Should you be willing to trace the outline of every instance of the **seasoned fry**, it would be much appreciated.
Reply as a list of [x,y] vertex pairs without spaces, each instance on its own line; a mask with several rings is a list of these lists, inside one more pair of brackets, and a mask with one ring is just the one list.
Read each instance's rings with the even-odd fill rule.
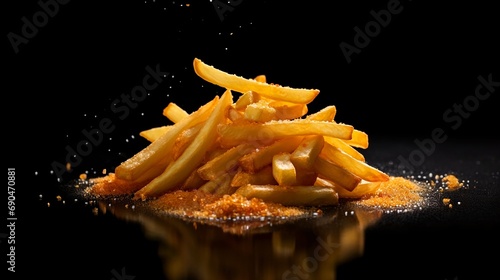
[[306,115],[306,119],[310,120],[325,121],[333,121],[336,114],[336,106],[332,105],[330,105],[325,107],[319,111],[314,113],[307,116]]
[[272,166],[273,176],[278,183],[278,185],[284,186],[293,186],[297,184],[296,173],[295,167],[290,160],[290,153],[280,153],[273,156],[272,162]]
[[196,169],[203,159],[207,150],[217,138],[217,132],[216,127],[222,122],[228,107],[232,104],[232,93],[227,89],[218,101],[212,113],[201,130],[197,135],[195,139],[178,159],[173,162],[165,171],[134,194],[134,198],[139,199],[146,199],[152,197],[156,197],[180,186],[185,179]]
[[332,137],[324,137],[324,140],[331,145],[332,145],[356,159],[364,162],[365,158],[363,154],[362,154],[352,146],[348,144],[344,140]]
[[320,178],[324,178],[331,181],[344,188],[350,191],[354,190],[362,179],[337,165],[331,162],[327,159],[321,154],[320,154],[315,161],[314,168]]
[[324,143],[324,136],[320,135],[313,135],[304,137],[300,144],[293,152],[290,157],[291,162],[293,163],[296,168],[307,170],[313,170],[314,163],[317,157],[323,149]]
[[240,165],[244,170],[249,172],[254,173],[266,166],[272,164],[273,156],[279,153],[287,152],[291,152],[296,149],[303,137],[291,137],[281,140],[277,141],[267,146],[262,147],[255,151],[245,155],[239,160]]
[[256,150],[253,144],[248,143],[244,143],[240,145],[232,148],[212,159],[200,167],[199,167],[197,171],[200,177],[206,180],[213,180],[221,176],[234,170],[238,165],[238,160],[243,156],[251,151]]
[[171,102],[164,108],[163,113],[164,117],[165,116],[174,123],[178,122],[189,115],[186,111],[176,104],[172,102]]
[[352,135],[351,139],[342,139],[343,141],[352,146],[364,149],[367,149],[369,145],[368,136],[365,132],[355,129],[352,131]]
[[228,147],[237,145],[246,141],[271,141],[292,136],[321,135],[335,137],[341,139],[351,139],[353,128],[351,125],[343,124],[339,124],[323,121],[313,121],[309,120],[295,119],[296,120],[275,121],[271,121],[264,123],[239,124],[237,123],[221,125],[218,128],[221,144]]
[[362,179],[371,182],[383,182],[389,180],[389,176],[383,172],[369,165],[364,162],[358,160],[343,152],[334,146],[326,143],[323,148],[321,154],[329,161],[341,167]]
[[288,206],[329,206],[338,204],[338,195],[333,188],[316,186],[289,186],[267,185],[247,185],[239,188],[234,192],[248,198],[258,198],[268,202],[280,203],[280,204]]
[[234,104],[233,107],[238,110],[243,110],[250,104],[259,102],[261,98],[259,94],[252,91],[249,91],[240,96]]
[[257,92],[259,95],[267,97],[271,99],[279,100],[303,104],[307,104],[313,101],[315,97],[319,94],[319,90],[313,89],[303,89],[280,86],[257,81],[258,80],[244,78],[231,74],[225,72],[206,64],[199,59],[195,58],[194,61],[194,69],[197,75],[209,82],[230,90],[242,93],[246,93],[250,91]]
[[379,187],[382,182],[368,182],[364,181],[360,182],[354,190],[349,191],[342,187],[326,179],[318,177],[315,183],[316,186],[330,187],[334,189],[338,194],[339,198],[352,199],[358,199],[362,198],[366,196],[373,195]]
[[[125,161],[115,168],[116,177],[125,180],[135,180],[153,166],[161,162],[165,157],[172,158],[172,154],[173,144],[180,133],[185,129],[204,121],[208,118],[219,98],[217,95],[213,100],[200,107],[199,109],[172,126],[167,132],[143,149]],[[171,160],[167,160],[164,165],[166,167]]]
[[157,139],[162,135],[166,133],[166,132],[172,127],[167,125],[165,126],[156,127],[141,131],[139,134],[142,137],[151,142],[153,142]]

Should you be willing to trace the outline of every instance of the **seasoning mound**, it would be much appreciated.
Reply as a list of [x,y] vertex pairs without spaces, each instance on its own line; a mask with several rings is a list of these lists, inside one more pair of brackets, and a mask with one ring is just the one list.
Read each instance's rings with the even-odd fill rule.
[[381,183],[378,188],[373,194],[364,196],[359,200],[355,202],[361,206],[373,207],[385,209],[404,208],[408,208],[421,206],[424,201],[424,196],[426,189],[423,185],[409,179],[401,177],[391,177],[390,180]]
[[284,206],[274,203],[264,202],[263,200],[255,198],[248,199],[238,194],[215,195],[199,190],[192,190],[188,191],[182,190],[178,190],[173,192],[165,194],[158,198],[149,202],[152,208],[172,215],[184,217],[190,219],[240,220],[241,219],[246,220],[266,218],[277,218],[275,217],[286,218],[297,217],[307,215],[310,211],[296,207]]

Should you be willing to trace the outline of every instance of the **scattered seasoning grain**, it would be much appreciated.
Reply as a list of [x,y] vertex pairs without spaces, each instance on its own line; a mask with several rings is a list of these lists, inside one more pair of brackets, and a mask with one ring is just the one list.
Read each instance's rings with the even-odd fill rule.
[[445,206],[446,206],[450,205],[451,199],[449,198],[443,198],[442,201]]

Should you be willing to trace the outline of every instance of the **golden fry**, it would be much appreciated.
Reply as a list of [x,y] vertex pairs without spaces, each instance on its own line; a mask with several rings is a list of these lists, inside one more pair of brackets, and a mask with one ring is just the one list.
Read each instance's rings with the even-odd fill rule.
[[323,121],[315,121],[309,120],[298,119],[294,120],[274,121],[263,123],[253,123],[243,124],[235,123],[218,126],[221,144],[225,146],[234,146],[243,142],[254,141],[268,142],[287,137],[294,136],[317,135],[329,136],[344,139],[350,139],[354,128],[350,125],[344,124],[339,124]]
[[390,180],[388,175],[372,166],[369,165],[362,161],[360,161],[343,152],[334,146],[326,143],[323,148],[321,154],[329,161],[343,168],[353,174],[364,180],[371,182],[380,182]]
[[202,161],[208,148],[212,146],[218,135],[216,128],[223,120],[228,107],[232,104],[232,95],[229,89],[219,99],[212,113],[201,130],[193,141],[180,157],[176,160],[161,174],[135,193],[134,198],[144,199],[152,197],[156,197],[167,192],[172,189],[179,187],[199,165]]
[[278,203],[287,206],[330,206],[338,204],[338,195],[333,188],[316,186],[290,186],[268,185],[247,185],[237,189],[235,193],[239,194],[247,198],[257,198],[267,202]]
[[195,72],[198,76],[207,81],[214,84],[230,90],[242,93],[246,93],[250,91],[259,93],[258,94],[272,99],[286,101],[295,103],[306,104],[312,102],[319,93],[319,90],[313,89],[303,89],[287,87],[267,83],[241,77],[231,74],[225,72],[206,64],[199,59],[195,57],[193,64]]
[[293,152],[300,143],[302,137],[290,137],[290,138],[279,140],[267,146],[261,147],[255,151],[245,155],[239,160],[240,165],[244,170],[249,172],[254,173],[266,166],[272,164],[272,160],[274,155],[279,153],[286,152]]
[[313,135],[304,137],[299,146],[295,149],[291,155],[290,159],[296,168],[307,170],[313,170],[314,163],[317,157],[320,153],[323,148],[324,144],[324,137],[321,135]]
[[170,160],[165,161],[164,166],[165,168],[171,160],[173,153],[173,145],[178,135],[185,129],[193,126],[204,121],[208,118],[219,98],[217,95],[213,100],[202,106],[196,111],[172,126],[167,132],[143,149],[125,161],[115,168],[116,177],[125,180],[135,180],[149,169],[159,163],[163,163],[165,157],[169,158]]
[[140,136],[144,138],[150,142],[154,142],[157,139],[162,135],[166,133],[171,127],[172,126],[162,126],[158,127],[155,127],[150,129],[144,130],[139,133]]
[[272,166],[273,176],[280,186],[284,186],[282,185],[291,186],[296,185],[297,182],[296,177],[296,172],[295,168],[293,164],[290,160],[290,153],[280,153],[274,155],[272,161]]
[[177,123],[178,122],[189,115],[187,112],[176,104],[172,102],[171,102],[164,108],[163,113],[163,115],[170,119],[173,123]]
[[361,180],[360,178],[337,165],[324,158],[321,153],[316,160],[314,166],[314,168],[320,178],[324,178],[331,181],[348,190],[351,191],[357,187]]

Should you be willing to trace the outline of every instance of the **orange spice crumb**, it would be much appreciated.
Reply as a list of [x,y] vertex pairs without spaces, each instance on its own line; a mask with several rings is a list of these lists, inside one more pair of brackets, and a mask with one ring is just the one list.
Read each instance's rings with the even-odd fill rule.
[[442,201],[445,206],[446,206],[450,205],[451,201],[451,199],[449,198],[443,198]]
[[455,190],[461,188],[463,185],[463,183],[459,181],[457,177],[453,175],[447,175],[441,179],[447,185],[447,189],[450,190]]

